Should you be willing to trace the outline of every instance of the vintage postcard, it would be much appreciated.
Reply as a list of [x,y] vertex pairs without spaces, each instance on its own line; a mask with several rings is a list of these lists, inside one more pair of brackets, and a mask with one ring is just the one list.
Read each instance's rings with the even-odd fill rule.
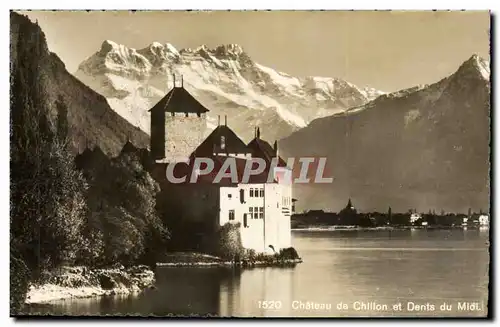
[[256,317],[489,317],[491,103],[490,66],[490,11],[18,11],[10,12],[10,316]]

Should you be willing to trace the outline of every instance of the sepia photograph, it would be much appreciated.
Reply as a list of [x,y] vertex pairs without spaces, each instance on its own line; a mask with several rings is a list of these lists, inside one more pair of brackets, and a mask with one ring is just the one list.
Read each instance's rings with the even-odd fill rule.
[[491,318],[490,271],[492,141],[490,63],[492,13],[486,10],[436,11],[248,10],[10,10],[10,76],[10,316],[18,319],[33,317],[262,318]]

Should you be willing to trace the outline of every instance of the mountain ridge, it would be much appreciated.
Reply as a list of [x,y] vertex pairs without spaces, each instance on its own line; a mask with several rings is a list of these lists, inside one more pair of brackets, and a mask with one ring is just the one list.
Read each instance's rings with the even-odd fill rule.
[[[297,196],[310,206],[336,211],[341,208],[349,196],[364,210],[386,210],[381,203],[400,211],[411,208],[459,211],[466,212],[468,207],[483,209],[489,208],[489,163],[490,99],[489,62],[474,54],[462,63],[454,73],[432,84],[414,87],[383,95],[366,104],[349,110],[344,113],[314,120],[306,127],[279,141],[283,156],[326,156],[328,160],[327,167],[334,172],[334,183],[329,186],[297,187]],[[328,145],[321,140],[329,139]]]
[[106,39],[99,50],[81,63],[75,75],[92,88],[105,96],[112,107],[129,121],[149,133],[149,117],[143,112],[157,103],[173,84],[173,75],[183,76],[183,85],[211,110],[209,117],[209,127],[214,129],[217,115],[228,115],[230,122],[246,121],[233,127],[244,139],[252,138],[252,128],[248,129],[248,123],[252,122],[262,127],[264,137],[271,139],[280,138],[299,128],[304,127],[314,118],[345,110],[352,106],[366,103],[384,93],[372,88],[360,88],[350,83],[337,78],[312,76],[298,78],[254,62],[241,46],[234,44],[220,45],[214,48],[208,48],[205,44],[194,49],[189,48],[178,50],[170,43],[163,44],[154,42],[141,49],[130,48]]

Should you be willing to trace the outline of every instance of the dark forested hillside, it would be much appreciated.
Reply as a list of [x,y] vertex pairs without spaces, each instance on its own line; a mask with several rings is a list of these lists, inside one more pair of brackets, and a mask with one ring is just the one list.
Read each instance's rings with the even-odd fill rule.
[[[63,265],[79,264],[89,266],[121,263],[126,265],[141,262],[155,262],[151,255],[155,246],[160,246],[167,238],[166,230],[156,212],[156,193],[158,187],[143,167],[142,155],[148,150],[130,153],[130,140],[143,148],[149,143],[147,135],[133,127],[110,108],[104,98],[81,83],[66,71],[63,64],[56,55],[48,51],[44,35],[40,28],[24,16],[11,12],[11,33],[10,152],[10,244],[11,266],[11,303],[11,314],[17,314],[23,306],[29,282],[42,282],[48,272]],[[87,147],[100,149],[97,164],[94,155],[91,161],[99,166],[99,171],[88,167],[76,167],[75,157],[79,152],[88,153]]]
[[[128,138],[139,147],[146,147],[149,143],[149,136],[133,126],[111,109],[105,98],[85,85],[72,75],[66,71],[64,63],[53,53],[48,49],[44,33],[37,24],[32,22],[26,16],[11,12],[11,29],[10,62],[12,92],[16,97],[43,107],[51,121],[57,116],[56,101],[62,102],[68,109],[67,115],[71,151],[75,153],[81,152],[86,147],[97,145],[107,154],[114,156],[118,154]],[[13,107],[12,113],[20,109]]]

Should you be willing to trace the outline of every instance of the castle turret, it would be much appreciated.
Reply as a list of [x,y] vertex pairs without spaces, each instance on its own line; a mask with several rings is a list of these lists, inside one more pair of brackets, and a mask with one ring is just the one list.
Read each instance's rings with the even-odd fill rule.
[[151,135],[150,148],[153,159],[168,162],[174,162],[187,160],[189,156],[203,140],[206,133],[206,114],[209,110],[205,107],[197,100],[184,88],[182,76],[180,85],[176,85],[174,76],[174,83],[173,87],[154,107],[149,110],[151,113]]

